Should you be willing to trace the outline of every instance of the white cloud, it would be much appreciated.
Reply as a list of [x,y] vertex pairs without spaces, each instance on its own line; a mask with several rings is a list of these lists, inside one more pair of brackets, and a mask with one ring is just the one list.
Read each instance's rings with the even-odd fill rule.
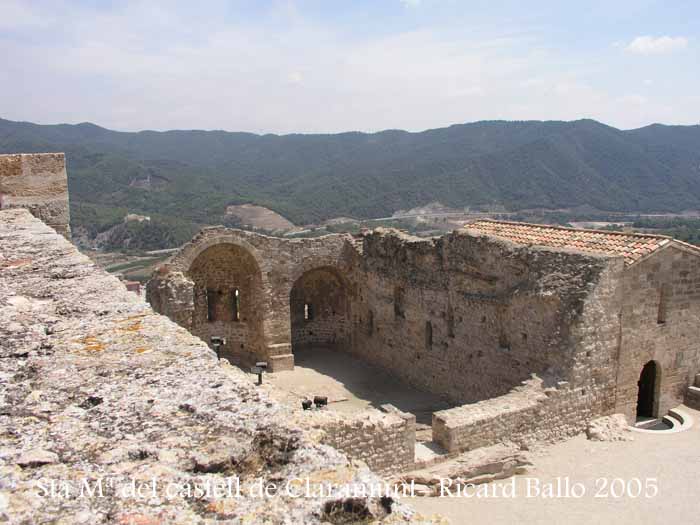
[[[0,32],[0,80],[6,79],[0,99],[0,117],[46,123],[91,121],[107,127],[126,130],[194,128],[286,133],[297,132],[374,131],[389,128],[418,130],[467,121],[501,119],[575,119],[587,116],[621,127],[634,127],[650,122],[686,122],[700,107],[690,81],[682,84],[667,82],[682,61],[692,59],[690,51],[668,61],[669,75],[660,69],[649,72],[647,64],[631,64],[623,71],[606,63],[562,53],[554,46],[547,46],[536,31],[502,23],[479,32],[448,31],[442,26],[423,25],[410,31],[395,30],[358,35],[287,8],[292,2],[275,4],[282,6],[253,21],[230,16],[228,0],[222,0],[203,15],[187,2],[170,10],[170,1],[133,0],[111,9],[95,10],[72,3],[67,11],[39,9],[16,1],[14,10],[25,22],[11,34]],[[48,28],[38,33],[31,24],[40,19]],[[655,78],[654,89],[642,88],[648,78]],[[625,94],[641,90],[646,99]],[[682,69],[695,75],[693,67]],[[402,0],[408,6],[417,0]]]
[[416,7],[421,4],[421,0],[400,0],[400,1],[404,6],[411,7]]
[[3,0],[0,15],[0,28],[15,30],[26,28],[46,27],[50,22],[23,3],[16,0]]
[[304,79],[303,75],[300,71],[294,71],[289,73],[287,79],[290,84],[302,84]]
[[663,36],[659,37],[647,36],[638,36],[631,41],[625,48],[626,51],[641,54],[658,54],[667,53],[679,50],[684,49],[688,46],[688,39],[681,36],[677,37]]

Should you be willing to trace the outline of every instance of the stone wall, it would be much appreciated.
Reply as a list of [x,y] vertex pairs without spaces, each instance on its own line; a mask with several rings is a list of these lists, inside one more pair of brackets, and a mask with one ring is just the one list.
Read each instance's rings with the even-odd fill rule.
[[294,352],[303,348],[312,346],[319,347],[344,349],[348,343],[348,317],[349,307],[345,279],[332,269],[326,268],[320,268],[304,273],[295,283],[290,293],[290,310],[292,329],[292,348]]
[[[290,307],[292,288],[303,276],[320,269],[329,269],[341,276],[349,273],[348,261],[352,260],[351,252],[356,251],[350,235],[332,235],[311,239],[281,239],[244,231],[219,227],[204,229],[158,270],[147,286],[147,299],[159,311],[191,330],[198,329],[204,338],[214,335],[213,331],[228,331],[232,336],[226,353],[233,361],[246,360],[268,361],[271,371],[291,369],[294,363],[292,348],[292,317]],[[207,257],[208,250],[219,245],[236,246],[236,252],[255,262],[255,273],[259,272],[259,282],[251,290],[247,304],[254,305],[254,314],[260,316],[259,328],[251,331],[227,321],[219,326],[208,326],[206,322],[199,322],[205,314],[204,300],[197,299],[196,272],[196,261],[201,256]],[[339,332],[320,331],[326,339],[343,340],[345,331],[342,324],[337,324]],[[234,280],[241,280],[242,276],[236,276],[225,288],[230,290]],[[348,297],[355,292],[349,285],[345,290]],[[171,280],[177,281],[177,286],[166,284]],[[348,300],[346,314],[350,316]],[[326,322],[326,328],[332,327]]]
[[625,414],[629,421],[633,421],[636,413],[637,385],[643,366],[650,361],[655,361],[659,372],[657,379],[654,412],[659,417],[665,415],[669,410],[682,402],[688,385],[693,384],[694,375],[700,371],[700,339],[698,335],[700,324],[700,258],[696,249],[686,247],[679,243],[673,243],[652,256],[627,269],[622,280],[622,300],[619,363],[617,382],[616,411]]
[[543,388],[541,379],[535,379],[503,396],[435,413],[433,423],[433,438],[450,451],[471,449],[496,443],[503,438],[520,443],[555,440],[581,432],[589,420],[604,415],[623,412],[630,424],[636,420],[638,383],[642,369],[647,362],[654,361],[659,370],[655,392],[655,416],[660,417],[682,402],[687,388],[700,368],[698,329],[700,325],[700,258],[696,249],[672,242],[668,247],[628,268],[621,259],[610,259],[583,302],[582,312],[569,327],[569,347],[573,355],[573,364],[569,374],[551,380],[553,387]]
[[193,283],[193,310],[191,331],[208,343],[213,336],[223,337],[227,341],[221,348],[221,356],[227,358],[232,362],[244,366],[250,366],[257,360],[257,356],[264,355],[264,339],[262,331],[263,313],[263,296],[261,272],[254,257],[242,247],[231,244],[220,244],[207,249],[197,256],[190,267],[188,274]]
[[66,237],[70,239],[70,222],[68,198],[67,173],[65,163],[65,157],[63,153],[44,153],[40,154],[20,154],[0,155],[0,209],[20,207],[29,209],[33,215],[40,219]]
[[449,452],[458,452],[491,445],[505,439],[516,441],[521,438],[534,427],[534,420],[547,397],[542,388],[540,378],[525,383],[508,394],[476,403],[436,412],[433,415],[433,440]]
[[548,387],[541,378],[533,377],[507,394],[475,403],[433,413],[433,440],[451,453],[464,451],[493,445],[507,441],[526,447],[534,443],[555,442],[571,437],[583,431],[590,420],[601,415],[601,408],[593,391],[583,387],[575,387],[567,382],[560,382]]
[[620,285],[625,265],[621,259],[598,259],[587,262],[583,267],[596,278],[577,284],[580,288],[580,294],[575,301],[569,300],[568,314],[563,317],[564,325],[557,328],[562,334],[559,351],[570,356],[568,369],[550,369],[514,388],[505,395],[435,413],[433,417],[433,438],[450,452],[473,449],[498,443],[504,439],[526,446],[533,442],[557,441],[574,435],[584,430],[588,421],[596,417],[612,413],[614,408],[620,323],[618,314],[622,298]]
[[504,394],[534,373],[546,373],[566,379],[573,373],[574,361],[570,346],[569,327],[581,313],[584,301],[606,265],[606,259],[601,257],[517,246],[507,242],[458,232],[436,239],[417,239],[393,232],[381,230],[365,237],[362,261],[352,278],[361,283],[353,309],[355,327],[351,351],[363,359],[385,368],[418,387],[447,397],[456,402],[472,402]]
[[323,414],[328,418],[322,423],[325,434],[323,441],[353,458],[363,460],[375,472],[385,475],[389,475],[409,470],[413,467],[415,459],[415,416],[400,411],[390,405],[383,405],[383,409],[386,413],[380,413],[374,410],[348,416],[344,415],[334,417],[329,414]]

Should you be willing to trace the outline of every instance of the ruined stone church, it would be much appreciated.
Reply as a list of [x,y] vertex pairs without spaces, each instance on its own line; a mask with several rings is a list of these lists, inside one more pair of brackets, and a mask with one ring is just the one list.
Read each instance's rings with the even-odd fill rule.
[[580,432],[592,417],[622,412],[632,424],[637,417],[660,417],[683,401],[700,366],[700,249],[668,237],[487,220],[479,220],[440,238],[416,238],[391,229],[290,240],[222,227],[206,228],[157,270],[147,289],[153,307],[206,341],[215,335],[227,339],[221,355],[243,367],[260,360],[268,362],[272,372],[293,368],[295,351],[314,345],[332,352],[347,352],[423,390],[444,396],[457,406],[433,413],[433,439],[448,451],[468,450],[507,439],[524,442],[559,438]]
[[[580,433],[594,418],[622,412],[630,425],[640,418],[661,418],[681,403],[700,409],[700,388],[693,384],[700,369],[700,249],[668,237],[478,219],[443,237],[421,238],[386,229],[305,239],[277,238],[225,227],[205,228],[157,269],[146,287],[151,308],[70,246],[67,176],[63,154],[0,155],[0,357],[11,407],[0,418],[18,430],[7,439],[13,484],[21,488],[17,506],[29,498],[30,465],[49,465],[68,478],[79,470],[104,471],[103,460],[120,472],[131,472],[139,460],[153,468],[170,468],[184,479],[231,464],[216,455],[232,448],[262,464],[267,476],[294,476],[334,466],[345,482],[376,479],[346,462],[347,458],[363,460],[375,472],[387,477],[416,467],[416,415],[389,405],[351,415],[272,403],[239,368],[265,361],[272,373],[294,369],[296,356],[313,347],[328,356],[348,355],[450,404],[431,413],[432,440],[445,457],[506,441],[524,449],[536,442],[555,441]],[[319,522],[321,502],[280,502],[276,508],[251,499],[236,504],[256,512],[286,516],[291,509],[310,523]],[[171,515],[187,520],[196,513],[185,499],[170,503]],[[374,516],[391,513],[379,500],[366,499],[361,509]],[[58,424],[63,438],[62,458],[49,450]],[[101,427],[133,429],[129,434],[108,432],[109,440],[93,432]],[[204,345],[222,337],[221,361]],[[331,512],[348,507],[343,499],[322,501]],[[33,416],[42,413],[66,415],[61,420]],[[62,509],[62,516],[79,511],[80,505]],[[94,453],[85,461],[81,453],[87,445]],[[154,446],[133,448],[135,438]],[[29,502],[20,515],[33,516]],[[155,414],[144,426],[143,414]]]

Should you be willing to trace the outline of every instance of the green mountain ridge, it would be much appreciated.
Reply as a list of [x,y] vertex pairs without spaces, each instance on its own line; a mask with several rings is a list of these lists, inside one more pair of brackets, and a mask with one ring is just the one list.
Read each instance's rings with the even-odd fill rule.
[[90,123],[42,125],[0,119],[0,153],[66,151],[74,224],[79,227],[104,210],[125,208],[134,213],[153,214],[175,223],[204,224],[221,223],[225,205],[250,202],[271,208],[299,225],[341,216],[372,218],[391,215],[396,209],[409,209],[435,200],[452,207],[502,205],[509,209],[591,207],[608,211],[647,212],[675,212],[700,208],[700,126],[667,126],[659,124],[623,131],[592,120],[564,121],[482,121],[417,132],[390,130],[373,133],[262,135],[240,132],[190,130],[117,132]]

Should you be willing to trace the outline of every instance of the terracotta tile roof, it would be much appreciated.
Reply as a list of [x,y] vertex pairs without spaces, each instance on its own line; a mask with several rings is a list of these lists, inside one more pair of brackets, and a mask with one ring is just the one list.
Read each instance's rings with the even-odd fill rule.
[[492,220],[478,220],[471,223],[465,224],[465,228],[480,233],[506,239],[519,244],[544,246],[556,248],[564,248],[615,256],[623,256],[627,266],[634,264],[638,260],[674,240],[669,237],[657,235],[577,229],[555,226]]

